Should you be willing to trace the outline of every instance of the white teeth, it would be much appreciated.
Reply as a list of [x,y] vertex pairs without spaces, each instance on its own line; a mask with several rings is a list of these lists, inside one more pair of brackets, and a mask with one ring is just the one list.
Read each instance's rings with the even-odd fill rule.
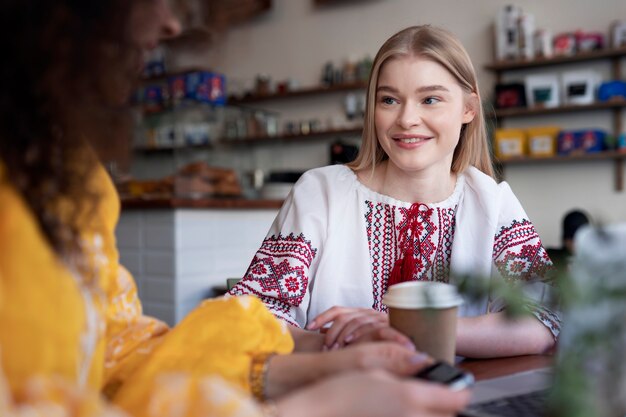
[[426,140],[422,138],[403,138],[398,140],[404,143],[410,144],[420,142]]

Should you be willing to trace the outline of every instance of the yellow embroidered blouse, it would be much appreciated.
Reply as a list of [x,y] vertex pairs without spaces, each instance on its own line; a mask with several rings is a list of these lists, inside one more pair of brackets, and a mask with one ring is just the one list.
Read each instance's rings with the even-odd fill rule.
[[119,200],[112,184],[102,167],[98,167],[88,185],[102,196],[92,216],[81,216],[82,243],[97,277],[97,286],[84,286],[66,262],[58,258],[41,233],[31,211],[13,187],[0,164],[0,416],[116,416],[121,413],[144,417],[259,415],[249,393],[249,370],[252,356],[264,352],[289,353],[293,348],[293,340],[282,323],[278,321],[255,298],[241,298],[206,300],[172,330],[158,320],[143,316],[133,279],[118,262],[114,231],[119,215]]

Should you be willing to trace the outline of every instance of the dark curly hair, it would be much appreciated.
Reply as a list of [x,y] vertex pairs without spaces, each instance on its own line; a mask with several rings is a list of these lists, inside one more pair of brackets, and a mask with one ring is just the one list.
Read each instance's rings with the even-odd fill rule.
[[3,63],[0,67],[0,164],[4,165],[6,178],[21,195],[34,214],[44,235],[56,252],[63,257],[80,254],[78,214],[95,207],[99,196],[88,188],[86,180],[96,165],[96,158],[84,138],[101,142],[112,135],[111,127],[124,125],[128,114],[126,106],[120,99],[132,86],[138,53],[128,40],[128,18],[133,0],[3,0],[0,10],[0,47]]

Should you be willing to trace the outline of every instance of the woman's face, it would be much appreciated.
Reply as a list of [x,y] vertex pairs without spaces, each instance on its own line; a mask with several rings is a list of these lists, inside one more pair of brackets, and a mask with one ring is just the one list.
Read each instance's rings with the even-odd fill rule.
[[139,48],[145,51],[155,48],[161,40],[177,36],[181,31],[181,26],[179,21],[174,15],[170,6],[170,0],[133,0],[133,5],[129,22],[130,41]]
[[394,58],[384,63],[380,71],[377,87],[375,111],[375,125],[378,141],[389,157],[389,162],[406,173],[421,172],[450,173],[454,149],[458,143],[462,125],[471,121],[475,114],[469,100],[471,96],[464,91],[448,70],[436,62],[420,57],[411,56],[407,57]]

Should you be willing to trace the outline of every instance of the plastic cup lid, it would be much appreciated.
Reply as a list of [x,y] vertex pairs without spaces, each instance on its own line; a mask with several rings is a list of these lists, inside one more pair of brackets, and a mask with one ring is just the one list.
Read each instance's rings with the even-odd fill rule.
[[448,284],[436,282],[416,281],[411,281],[390,286],[383,298],[383,303],[392,308],[408,309],[423,308],[446,308],[457,307],[463,303],[463,298],[459,295],[455,286]]

